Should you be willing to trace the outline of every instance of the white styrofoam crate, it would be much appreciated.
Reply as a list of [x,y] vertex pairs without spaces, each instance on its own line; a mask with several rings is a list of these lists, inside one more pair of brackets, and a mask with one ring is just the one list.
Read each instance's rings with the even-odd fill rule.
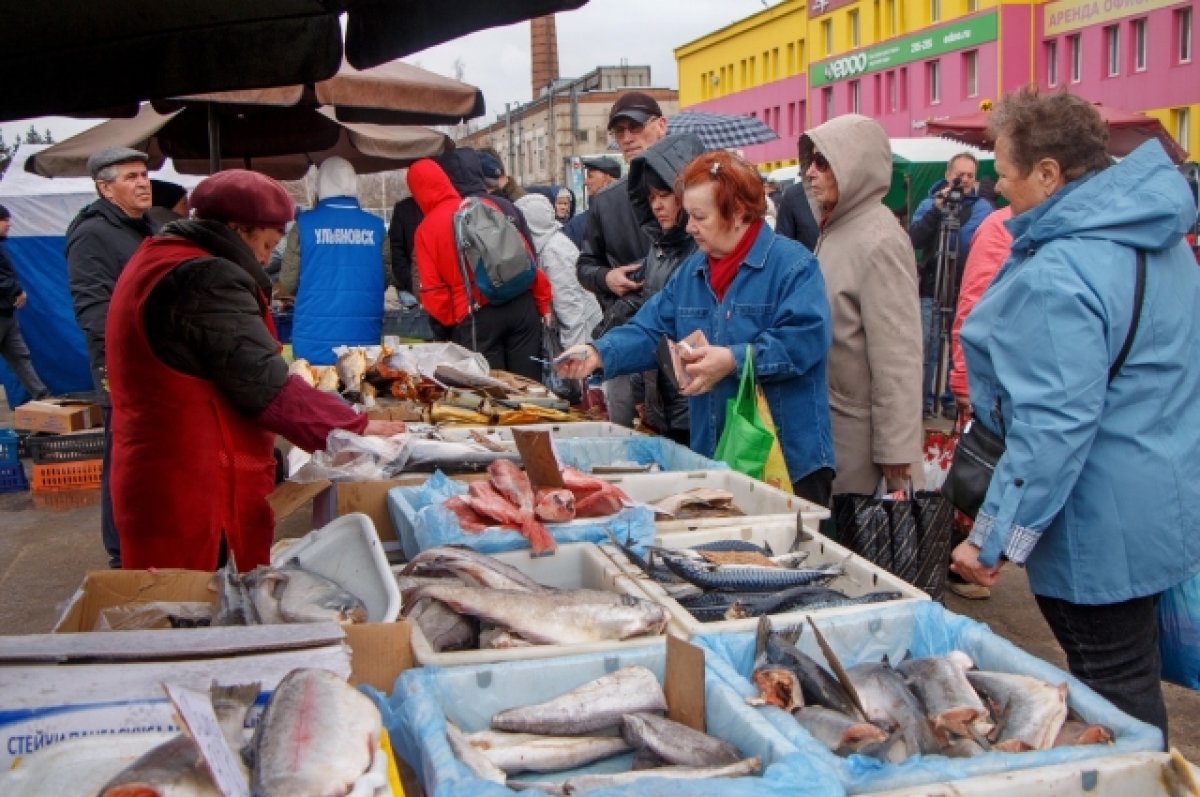
[[[935,783],[914,787],[867,793],[866,797],[1008,797],[1013,794],[1027,797],[1171,797],[1179,793],[1168,789],[1164,779],[1164,770],[1171,756],[1164,753],[1135,753],[962,779],[949,783]],[[1200,770],[1189,764],[1193,778],[1200,780]]]
[[[800,543],[799,549],[811,552],[803,567],[845,562],[846,575],[835,580],[829,586],[853,597],[876,591],[896,591],[902,594],[901,600],[929,600],[927,594],[866,560],[819,533],[806,528],[806,534],[812,538]],[[697,619],[683,606],[667,594],[661,585],[648,577],[615,545],[608,543],[602,548],[626,574],[638,579],[639,586],[656,601],[665,606],[671,615],[673,625],[687,636],[755,630],[758,618],[704,622]],[[744,540],[760,545],[767,542],[777,555],[789,551],[796,535],[795,521],[789,524],[769,523],[754,527],[708,528],[691,532],[660,534],[655,543],[668,547],[681,548],[724,540]],[[791,624],[803,622],[805,616],[824,617],[859,610],[859,605],[818,610],[801,610],[771,615],[775,624]]]
[[[592,543],[574,543],[557,546],[555,554],[535,558],[526,550],[489,554],[498,560],[515,567],[543,585],[564,589],[589,589],[613,592],[653,601],[640,587],[635,579],[621,571],[617,564]],[[423,666],[456,666],[494,662],[543,658],[666,644],[664,635],[638,637],[622,641],[617,640],[567,645],[537,645],[529,647],[441,652],[434,651],[417,624],[412,623],[412,645],[415,659]]]
[[685,532],[714,527],[743,527],[750,530],[768,523],[796,523],[798,516],[808,523],[830,517],[828,509],[785,492],[760,481],[731,470],[707,470],[683,472],[617,475],[604,475],[604,479],[617,485],[636,501],[650,503],[700,487],[723,489],[732,493],[734,506],[742,512],[744,516],[659,520],[655,523],[659,533]]
[[553,437],[562,438],[589,437],[627,437],[641,434],[631,429],[611,422],[580,421],[576,422],[530,424],[511,426],[489,426],[447,425],[439,426],[439,432],[443,438],[449,441],[468,441],[473,439],[471,433],[483,433],[502,443],[511,442],[513,438],[512,429],[520,429],[530,431],[548,431]]

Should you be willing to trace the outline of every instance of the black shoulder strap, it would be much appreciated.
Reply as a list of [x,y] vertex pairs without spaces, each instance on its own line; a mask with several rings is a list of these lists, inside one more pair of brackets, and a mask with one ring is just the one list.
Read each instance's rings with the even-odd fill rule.
[[1109,370],[1108,381],[1112,382],[1124,364],[1131,349],[1135,335],[1139,325],[1144,298],[1146,269],[1145,254],[1144,250],[1137,249],[1136,276],[1133,317],[1127,336],[1119,353]]

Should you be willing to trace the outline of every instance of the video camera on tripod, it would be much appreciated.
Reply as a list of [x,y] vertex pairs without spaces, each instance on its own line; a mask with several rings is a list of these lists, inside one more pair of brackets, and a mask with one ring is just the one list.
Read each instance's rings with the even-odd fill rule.
[[942,205],[941,209],[943,213],[957,216],[961,209],[964,196],[962,188],[962,176],[954,177],[954,181],[936,196],[942,198]]

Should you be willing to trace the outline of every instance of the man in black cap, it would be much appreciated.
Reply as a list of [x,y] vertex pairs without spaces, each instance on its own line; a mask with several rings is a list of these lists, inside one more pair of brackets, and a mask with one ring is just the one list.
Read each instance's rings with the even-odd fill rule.
[[95,183],[99,198],[82,209],[68,227],[66,238],[68,277],[77,322],[84,333],[97,401],[102,406],[105,428],[101,484],[101,515],[102,537],[112,567],[120,567],[119,539],[113,518],[108,478],[111,456],[111,407],[106,382],[105,331],[109,305],[116,282],[127,262],[152,230],[144,215],[152,203],[152,191],[147,169],[148,155],[128,147],[117,147],[99,151],[88,158],[87,167]]
[[562,231],[578,248],[582,248],[588,218],[590,214],[590,204],[595,196],[602,190],[621,179],[621,164],[615,157],[603,156],[581,157],[582,165],[584,169],[584,186],[588,200],[589,208],[573,215],[563,227]]
[[[636,273],[653,243],[635,216],[625,182],[621,179],[591,199],[587,225],[577,266],[580,283],[597,296],[606,314],[600,328],[605,330],[626,321],[614,307],[617,298],[642,287]],[[644,92],[630,91],[622,94],[610,109],[608,129],[627,163],[666,135],[667,123],[656,100]],[[636,412],[631,377],[619,377],[604,383],[609,417],[613,422],[632,427]]]
[[[13,266],[3,246],[0,246],[0,354],[28,393],[36,400],[49,396],[49,391],[38,375],[32,363],[30,353],[15,316],[15,311],[27,304],[27,297],[19,282]],[[0,243],[6,239],[11,225],[11,215],[7,208],[0,204]]]

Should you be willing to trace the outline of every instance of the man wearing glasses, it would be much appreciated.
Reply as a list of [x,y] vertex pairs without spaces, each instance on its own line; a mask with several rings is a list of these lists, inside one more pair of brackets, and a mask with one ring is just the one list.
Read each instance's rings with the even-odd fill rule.
[[889,139],[880,124],[862,115],[845,114],[810,130],[799,139],[799,161],[822,230],[815,249],[826,285],[831,315],[832,341],[828,361],[829,399],[836,467],[833,495],[847,493],[874,494],[883,478],[891,489],[924,485],[920,465],[922,452],[920,319],[915,258],[910,241],[882,200],[890,185],[892,169]]
[[[613,305],[617,298],[641,288],[640,275],[635,273],[652,245],[652,240],[642,229],[634,214],[625,182],[624,178],[592,197],[587,225],[577,264],[579,282],[598,297],[605,315],[598,330],[603,331],[629,320]],[[656,100],[644,92],[631,91],[621,95],[610,109],[608,130],[627,163],[666,135],[667,123]],[[634,396],[630,377],[624,376],[605,382],[605,394],[610,421],[631,427],[635,416]]]

